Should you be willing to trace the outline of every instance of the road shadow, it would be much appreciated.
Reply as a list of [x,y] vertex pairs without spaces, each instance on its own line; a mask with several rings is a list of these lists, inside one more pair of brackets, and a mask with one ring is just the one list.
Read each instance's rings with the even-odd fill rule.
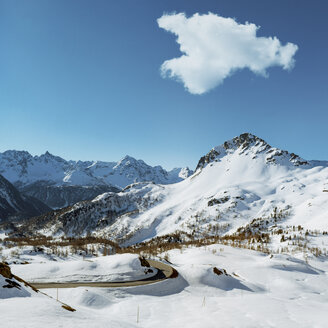
[[176,278],[169,278],[165,280],[152,284],[140,286],[130,287],[126,287],[122,288],[125,293],[133,295],[138,295],[161,296],[165,296],[177,294],[183,291],[187,287],[189,286],[188,282],[180,275]]

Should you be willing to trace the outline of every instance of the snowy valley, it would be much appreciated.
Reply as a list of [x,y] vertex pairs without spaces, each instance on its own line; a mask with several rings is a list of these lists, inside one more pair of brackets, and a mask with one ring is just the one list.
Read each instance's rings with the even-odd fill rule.
[[[122,174],[122,182],[104,174],[107,164],[89,164],[83,174],[87,174],[90,187],[96,178],[122,189],[103,193],[90,200],[86,200],[33,217],[0,225],[0,258],[10,265],[12,272],[32,284],[44,282],[59,283],[87,282],[91,287],[60,288],[59,300],[77,310],[72,313],[55,304],[56,292],[54,288],[43,289],[47,295],[23,291],[22,297],[16,298],[11,295],[0,297],[0,308],[9,327],[24,326],[23,319],[14,319],[13,307],[19,304],[24,308],[24,315],[31,320],[25,327],[33,327],[41,311],[46,311],[50,326],[64,325],[68,321],[70,327],[90,326],[96,317],[98,327],[105,327],[109,319],[111,327],[162,326],[165,320],[170,328],[186,325],[193,327],[216,327],[218,320],[227,327],[325,327],[324,315],[328,308],[327,262],[328,234],[328,162],[305,160],[294,154],[273,147],[259,137],[245,133],[214,148],[200,159],[194,172],[186,171],[184,175],[178,169],[174,178],[167,172],[147,175],[144,170],[145,181],[130,180],[127,173]],[[151,284],[123,287],[92,287],[92,283],[101,282],[150,279],[149,273],[158,274],[157,268],[144,269],[142,259],[153,259],[172,267],[178,273]],[[65,179],[61,168],[58,180],[51,181],[61,188]],[[29,176],[19,172],[25,184],[36,183]],[[135,177],[135,165],[129,166],[125,160],[124,172],[132,170]],[[6,165],[7,178],[17,171],[14,165],[10,170]],[[5,287],[6,282],[3,278],[0,282]]]

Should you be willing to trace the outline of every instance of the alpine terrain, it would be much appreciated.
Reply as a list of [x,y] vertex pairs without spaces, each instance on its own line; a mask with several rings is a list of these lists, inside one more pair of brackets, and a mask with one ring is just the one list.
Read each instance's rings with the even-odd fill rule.
[[[193,175],[178,183],[167,185],[143,182],[132,184],[117,193],[109,192],[98,196],[92,200],[78,203],[73,206],[32,219],[22,226],[22,231],[31,235],[36,232],[68,236],[85,236],[89,234],[106,238],[128,245],[142,242],[157,237],[179,233],[179,239],[202,238],[210,236],[220,236],[224,238],[234,235],[242,235],[249,243],[257,240],[251,237],[255,232],[263,236],[258,240],[264,242],[269,246],[280,247],[287,238],[296,238],[295,245],[300,245],[299,235],[308,231],[307,236],[311,236],[311,231],[318,231],[322,234],[327,229],[328,197],[328,162],[318,161],[307,161],[294,154],[272,147],[265,141],[251,134],[245,133],[214,148],[200,159]],[[306,241],[307,246],[311,245],[311,241]]]
[[[217,327],[218,321],[229,327],[325,327],[327,308],[327,264],[328,162],[304,160],[297,155],[270,146],[267,142],[251,134],[246,133],[215,147],[200,159],[194,173],[180,182],[169,184],[150,182],[134,182],[118,192],[106,192],[90,200],[82,201],[70,206],[16,222],[0,224],[0,299],[1,317],[9,327],[26,327],[26,317],[33,327],[41,327],[46,321],[51,327],[64,326],[81,327],[81,325],[110,327],[162,327],[164,322],[170,327]],[[105,173],[109,164],[98,163],[73,172],[71,178],[99,179],[106,180]],[[11,205],[22,196],[8,181],[2,179],[1,205],[4,199]],[[121,172],[134,171],[136,165],[127,158]],[[23,172],[20,179],[32,184],[32,176]],[[55,188],[61,188],[62,183],[52,180]],[[61,169],[57,175],[63,179],[63,172],[69,172]],[[122,181],[128,182],[127,175],[122,174]],[[32,172],[32,164],[27,171]]]
[[98,195],[108,191],[116,192],[134,182],[145,181],[152,181],[156,183],[165,184],[181,181],[187,177],[192,173],[188,168],[180,169],[174,169],[168,172],[160,166],[151,167],[141,160],[137,160],[130,156],[126,156],[118,162],[86,161],[67,161],[60,157],[52,155],[48,152],[40,156],[33,156],[25,151],[20,151],[8,150],[0,154],[0,173],[24,194],[37,198],[52,208],[59,208],[70,205],[82,200],[92,199]]

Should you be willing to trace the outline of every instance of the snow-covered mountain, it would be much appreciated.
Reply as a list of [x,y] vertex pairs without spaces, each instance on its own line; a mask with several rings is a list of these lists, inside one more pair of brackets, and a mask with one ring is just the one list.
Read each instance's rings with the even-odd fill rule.
[[137,183],[129,186],[119,193],[105,193],[88,202],[84,202],[29,222],[30,231],[41,228],[51,233],[71,235],[84,235],[88,233],[106,236],[131,244],[178,231],[184,231],[195,236],[232,234],[242,227],[260,228],[264,230],[301,226],[306,229],[328,230],[328,162],[307,161],[294,154],[272,147],[263,140],[251,134],[243,134],[212,149],[208,154],[201,158],[193,175],[178,183],[169,185],[161,185],[153,183]]
[[143,181],[152,181],[156,183],[165,184],[181,181],[192,173],[188,168],[166,171],[160,166],[151,167],[141,160],[137,160],[130,156],[126,156],[118,162],[84,161],[67,161],[48,152],[40,156],[33,156],[25,151],[16,151],[10,150],[0,154],[0,173],[20,190],[26,194],[37,198],[54,208],[58,208],[70,205],[82,200],[91,199],[102,193],[110,191],[118,191],[131,183]]
[[0,222],[5,220],[9,218],[17,218],[15,219],[30,217],[39,215],[51,211],[51,208],[44,204],[39,200],[29,196],[23,195],[8,181],[4,177],[0,175]]

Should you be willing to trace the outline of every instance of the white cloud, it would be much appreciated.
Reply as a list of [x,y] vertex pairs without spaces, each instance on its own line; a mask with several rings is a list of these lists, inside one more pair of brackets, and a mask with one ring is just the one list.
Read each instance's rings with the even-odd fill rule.
[[287,71],[295,65],[293,57],[299,46],[289,43],[283,46],[276,37],[257,37],[256,34],[259,27],[250,23],[240,24],[231,18],[225,18],[212,13],[204,15],[196,14],[189,18],[183,13],[177,14],[165,14],[157,20],[159,27],[177,35],[177,42],[180,46],[180,51],[184,54],[180,57],[167,60],[161,66],[161,75],[180,80],[191,94],[202,94],[222,83],[224,79],[240,69],[248,68],[257,75],[267,76],[266,68],[273,66],[280,66]]

